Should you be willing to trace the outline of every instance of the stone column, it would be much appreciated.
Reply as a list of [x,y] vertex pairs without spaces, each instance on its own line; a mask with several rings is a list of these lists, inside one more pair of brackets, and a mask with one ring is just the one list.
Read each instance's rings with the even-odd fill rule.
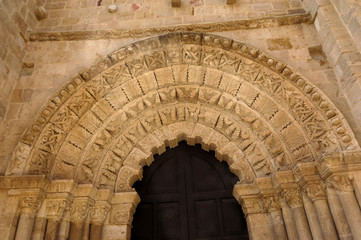
[[33,228],[36,214],[40,206],[42,199],[40,196],[31,196],[31,193],[28,194],[24,193],[24,195],[30,195],[27,197],[20,197],[20,215],[17,227],[15,238],[15,240],[30,240],[31,238]]
[[46,215],[48,220],[46,229],[45,238],[47,240],[57,240],[60,238],[59,235],[61,225],[63,224],[65,213],[69,211],[70,206],[73,200],[73,191],[76,186],[72,180],[53,180],[49,185],[47,190],[46,209]]
[[55,197],[46,200],[47,222],[45,237],[46,240],[57,240],[58,238],[60,225],[63,218],[64,211],[68,208],[71,201],[71,199],[67,198],[62,195],[56,195],[50,194],[49,198],[50,197]]
[[129,192],[123,192],[115,193],[111,202],[112,207],[110,213],[109,223],[103,227],[103,240],[130,240],[131,224],[133,219],[133,215],[135,212],[136,207],[140,201],[139,195],[134,191]]
[[[265,209],[263,205],[262,196],[260,193],[259,187],[253,183],[248,184],[246,183],[242,184],[237,182],[233,190],[233,194],[240,204],[246,217],[248,231],[250,239],[275,239],[273,231],[273,227],[271,221],[270,216]],[[259,183],[260,184],[264,183],[265,181],[260,180]],[[270,179],[266,179],[267,182]]]
[[358,203],[361,207],[361,170],[357,171],[353,171],[352,174],[354,178],[353,186],[355,191],[355,194],[358,201]]
[[88,215],[89,211],[94,204],[94,200],[93,199],[96,191],[91,184],[84,184],[78,186],[74,195],[74,200],[70,208],[70,221],[69,240],[82,240],[84,233],[84,225]]
[[361,211],[355,196],[354,191],[352,184],[352,177],[345,174],[335,174],[330,176],[327,180],[328,185],[332,188],[336,190],[337,194],[338,195],[348,223],[349,223],[350,228],[354,239],[357,240],[361,239],[361,229],[360,225],[361,221]]
[[44,238],[46,225],[47,221],[46,217],[36,217],[32,234],[31,240],[43,240]]
[[242,208],[246,216],[247,226],[250,240],[263,239],[276,239],[273,233],[273,229],[269,214],[266,211],[263,207],[263,204],[261,200],[260,196],[243,196],[241,202]]
[[47,219],[46,216],[46,200],[44,200],[39,210],[35,219],[35,221],[32,233],[31,240],[43,240],[44,238],[46,226]]
[[102,239],[103,225],[106,218],[110,209],[110,204],[106,201],[97,201],[95,205],[90,212],[91,223],[90,230],[90,240],[100,240]]
[[83,235],[84,225],[88,212],[91,206],[87,198],[84,199],[75,199],[70,209],[70,225],[69,236],[69,240],[81,240]]
[[282,213],[281,211],[280,200],[279,196],[263,196],[263,204],[265,208],[269,213],[269,214],[273,228],[274,235],[275,239],[280,240],[286,240],[288,239],[286,231]]
[[323,237],[319,221],[318,219],[316,210],[312,202],[306,195],[307,194],[302,194],[303,196],[303,202],[306,214],[310,228],[312,235],[313,239],[316,240],[321,240],[324,238]]
[[338,238],[337,233],[333,221],[328,205],[326,198],[327,197],[324,183],[320,181],[309,183],[304,186],[304,191],[307,196],[313,203],[313,209],[315,209],[317,216],[319,225],[324,239],[337,240]]
[[63,216],[63,219],[62,219],[59,227],[58,240],[67,240],[69,235],[70,223],[70,210],[68,209],[66,209]]
[[334,189],[333,189],[329,187],[327,189],[327,197],[333,219],[335,223],[339,238],[342,240],[352,239],[352,234],[349,226],[339,198]]
[[304,209],[300,189],[295,188],[292,188],[288,189],[284,189],[282,193],[283,196],[290,207],[292,211],[293,217],[297,229],[298,235],[300,239],[312,239],[312,237],[307,219]]
[[292,211],[284,200],[281,199],[281,201],[282,213],[286,228],[288,239],[293,240],[297,240],[299,239],[297,230],[293,216]]

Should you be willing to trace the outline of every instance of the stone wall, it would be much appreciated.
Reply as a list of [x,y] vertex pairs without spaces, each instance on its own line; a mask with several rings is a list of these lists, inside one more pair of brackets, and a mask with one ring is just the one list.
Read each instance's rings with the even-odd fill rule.
[[[360,140],[361,132],[361,61],[360,44],[361,40],[360,35],[361,30],[360,25],[360,4],[353,0],[325,1],[306,0],[303,4],[306,10],[311,12],[315,16],[314,25],[317,31],[324,52],[330,65],[335,72],[339,87],[338,91],[346,97],[349,107],[345,105],[343,108],[344,113],[358,138]],[[352,121],[350,116],[354,117],[356,121]]]
[[[8,129],[8,125],[3,126],[3,122],[6,117],[6,112],[12,110],[8,108],[10,101],[14,101],[12,90],[22,73],[23,67],[22,59],[26,50],[26,37],[27,31],[35,29],[37,22],[35,15],[36,0],[30,0],[22,1],[18,0],[5,0],[0,2],[0,40],[1,44],[0,49],[0,139],[3,139],[5,133]],[[22,98],[23,97],[20,92],[16,97]],[[27,74],[24,68],[24,74]],[[29,70],[32,68],[28,66]],[[1,157],[0,161],[3,162]]]
[[[49,18],[38,23],[38,31],[90,30],[101,29],[122,29],[152,27],[158,26],[183,24],[227,21],[239,19],[252,19],[278,15],[297,14],[305,12],[299,0],[267,0],[257,1],[253,0],[245,1],[241,1],[234,4],[227,5],[225,0],[191,0],[181,1],[181,7],[177,8],[171,7],[171,1],[117,0],[60,0],[46,0],[45,7],[49,13]],[[108,6],[111,4],[117,5],[118,9],[117,13],[108,13]]]

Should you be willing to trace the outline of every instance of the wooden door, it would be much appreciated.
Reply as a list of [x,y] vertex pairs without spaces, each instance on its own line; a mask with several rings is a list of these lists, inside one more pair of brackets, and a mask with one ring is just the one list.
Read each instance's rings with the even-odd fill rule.
[[155,157],[154,163],[149,167],[144,167],[143,181],[135,183],[134,187],[140,195],[141,201],[134,216],[132,234],[132,240],[203,240],[209,239],[220,240],[231,240],[248,239],[247,227],[241,207],[233,197],[232,192],[234,185],[237,181],[237,177],[230,172],[228,165],[215,159],[214,155],[203,150],[198,146],[193,147],[181,142],[177,148],[167,150],[164,154]]

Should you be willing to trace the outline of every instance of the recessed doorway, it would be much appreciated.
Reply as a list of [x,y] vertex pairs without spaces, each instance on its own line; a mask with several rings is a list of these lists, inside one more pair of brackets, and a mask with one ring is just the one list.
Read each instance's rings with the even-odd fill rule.
[[185,142],[181,142],[178,147],[168,150],[160,156],[155,156],[155,160],[151,167],[144,167],[143,180],[133,184],[141,199],[134,216],[131,240],[138,240],[207,240],[213,239],[218,240],[239,240],[248,239],[248,233],[245,219],[241,207],[231,193],[238,178],[230,172],[228,165],[224,162],[219,162],[212,153],[202,150],[200,146],[189,146]]

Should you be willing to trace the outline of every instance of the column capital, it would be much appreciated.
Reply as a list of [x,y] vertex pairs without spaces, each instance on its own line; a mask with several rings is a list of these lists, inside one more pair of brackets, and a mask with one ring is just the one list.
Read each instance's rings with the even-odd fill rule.
[[73,200],[69,197],[70,198],[54,198],[46,199],[46,210],[47,218],[48,218],[60,221],[63,215],[65,210],[69,209],[70,204],[72,201]]
[[241,199],[241,203],[242,209],[245,215],[259,213],[265,213],[266,211],[264,207],[264,204],[262,200],[260,195],[255,195],[253,196],[242,196]]
[[263,205],[266,211],[267,210],[269,212],[273,212],[281,209],[280,198],[280,197],[276,195],[272,195],[270,196],[263,196],[262,201],[263,201]]
[[133,219],[133,215],[135,212],[135,210],[140,201],[140,197],[136,191],[131,191],[127,192],[119,192],[114,194],[112,201],[112,206],[110,214],[110,224],[119,225],[131,225]]
[[92,207],[93,203],[91,200],[85,198],[83,199],[74,199],[74,200],[70,208],[70,220],[73,222],[83,222],[87,216],[90,208]]
[[97,192],[97,189],[91,184],[80,184],[82,185],[78,185],[76,189],[74,194],[74,198],[73,202],[70,207],[70,220],[73,222],[81,222],[85,221],[85,220],[88,215],[89,211],[95,203],[94,199]]
[[30,196],[28,197],[20,197],[20,201],[21,213],[27,214],[35,216],[39,209],[44,198],[44,196]]
[[89,213],[90,217],[92,223],[99,225],[103,224],[111,208],[111,204],[105,201],[97,201],[93,207],[91,208]]
[[288,205],[292,208],[292,207],[296,207],[303,206],[302,196],[301,192],[299,188],[288,188],[290,189],[285,189],[282,191],[282,195],[286,201]]
[[37,188],[39,189],[12,189],[8,191],[8,195],[11,197],[16,197],[19,201],[19,205],[21,213],[33,215],[35,215],[39,209],[43,200],[45,197],[45,191],[42,189]]
[[324,199],[328,198],[327,197],[325,184],[321,181],[317,181],[319,182],[307,183],[307,184],[303,186],[303,190],[306,195],[313,201]]
[[326,181],[327,186],[333,189],[341,191],[352,191],[354,190],[352,182],[353,182],[353,177],[352,175],[347,173],[342,173],[344,174],[334,174],[327,178]]

